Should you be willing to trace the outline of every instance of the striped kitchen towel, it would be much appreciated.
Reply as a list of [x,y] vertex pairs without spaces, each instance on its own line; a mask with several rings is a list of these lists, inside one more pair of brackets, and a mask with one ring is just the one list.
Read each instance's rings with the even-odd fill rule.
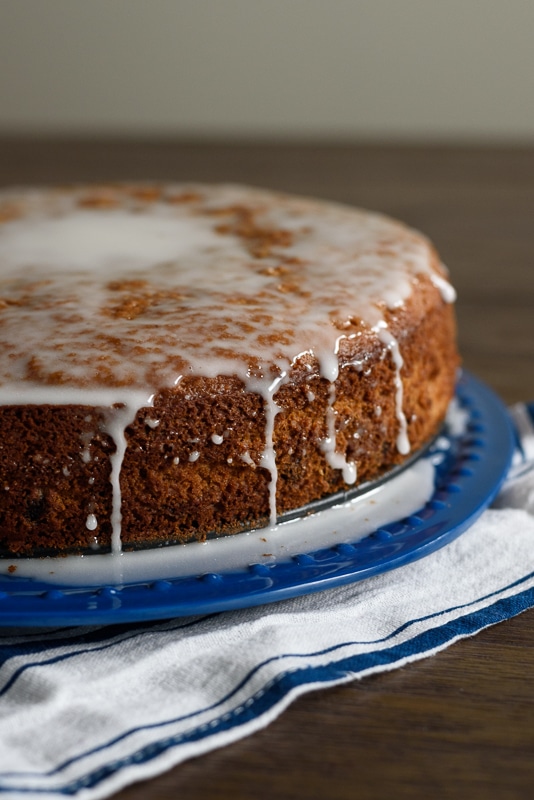
[[509,476],[496,502],[464,534],[444,548],[416,562],[363,581],[269,605],[202,616],[135,624],[31,630],[4,629],[0,634],[0,793],[9,798],[105,797],[132,782],[153,776],[188,758],[228,744],[269,724],[300,694],[392,669],[436,653],[458,640],[534,606],[534,443],[533,406],[519,405],[510,410],[518,431],[518,448]]

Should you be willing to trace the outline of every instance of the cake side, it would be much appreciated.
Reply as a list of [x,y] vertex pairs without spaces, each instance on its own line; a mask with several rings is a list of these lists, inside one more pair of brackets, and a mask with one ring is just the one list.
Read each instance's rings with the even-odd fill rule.
[[[264,434],[265,423],[262,399],[244,392],[243,387],[214,386],[202,381],[188,383],[173,402],[156,403],[154,410],[160,422],[155,429],[139,423],[129,430],[128,456],[123,469],[123,546],[150,543],[150,531],[156,531],[156,543],[162,536],[173,542],[200,539],[213,532],[231,533],[269,522],[269,488],[273,475],[261,466],[265,443]],[[275,421],[273,443],[276,456],[276,509],[280,514],[341,490],[376,479],[407,459],[396,447],[399,428],[394,392],[396,373],[390,354],[375,345],[366,351],[364,369],[346,364],[333,384],[307,371],[297,371],[292,380],[279,389],[275,400],[280,409]],[[403,408],[407,418],[411,452],[417,452],[439,431],[454,391],[458,361],[454,345],[455,323],[450,307],[441,303],[412,329],[404,328],[401,345],[407,367],[403,374],[404,396]],[[325,457],[329,409],[333,412],[335,431],[335,452],[339,462],[333,467]],[[190,420],[187,433],[178,441],[168,434],[179,428],[182,419]],[[353,464],[357,473],[355,482],[346,483],[342,464]],[[152,457],[158,466],[143,472]],[[336,397],[331,404],[332,386]]]

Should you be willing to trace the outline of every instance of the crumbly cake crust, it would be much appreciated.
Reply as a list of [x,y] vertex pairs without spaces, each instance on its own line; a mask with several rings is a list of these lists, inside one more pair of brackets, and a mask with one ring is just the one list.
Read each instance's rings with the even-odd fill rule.
[[[458,362],[451,294],[435,252],[422,236],[376,215],[239,187],[83,187],[32,194],[11,192],[0,201],[0,268],[0,336],[5,352],[0,364],[0,417],[4,434],[0,449],[0,551],[19,556],[155,546],[233,532],[268,523],[273,516],[382,475],[424,445],[439,429],[453,393]],[[33,268],[39,260],[30,246],[22,248],[19,226],[52,258],[63,221],[101,226],[107,211],[119,227],[133,219],[150,222],[136,254],[157,242],[153,263],[118,264],[110,274],[97,247],[101,268],[95,293],[85,300],[93,314],[83,313],[83,281],[92,275],[90,256],[61,287],[66,268],[55,278],[44,259],[39,272],[20,280],[21,262]],[[178,278],[169,279],[166,238],[176,212],[182,232],[189,229],[191,248],[177,256]],[[231,284],[204,289],[193,273],[216,261],[225,273],[237,271]],[[334,246],[324,231],[338,225]],[[203,267],[192,253],[203,252]],[[19,336],[31,324],[31,335]],[[353,261],[362,268],[351,273]]]

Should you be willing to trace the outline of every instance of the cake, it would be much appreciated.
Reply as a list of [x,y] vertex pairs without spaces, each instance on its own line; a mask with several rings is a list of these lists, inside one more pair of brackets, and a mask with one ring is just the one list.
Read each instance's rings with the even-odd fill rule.
[[234,185],[146,185],[142,184],[6,190],[0,193],[0,553],[7,557],[114,551],[181,543],[273,524],[279,516],[317,500],[376,480],[417,453],[438,433],[454,391],[457,365],[452,289],[436,252],[424,236],[384,216],[335,204]]

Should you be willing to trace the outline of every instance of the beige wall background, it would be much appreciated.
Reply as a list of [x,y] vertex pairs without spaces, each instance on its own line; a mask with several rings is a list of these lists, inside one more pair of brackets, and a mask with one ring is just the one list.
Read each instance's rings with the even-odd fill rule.
[[267,138],[278,137],[525,141],[534,140],[534,0],[0,0],[0,133],[113,134]]

